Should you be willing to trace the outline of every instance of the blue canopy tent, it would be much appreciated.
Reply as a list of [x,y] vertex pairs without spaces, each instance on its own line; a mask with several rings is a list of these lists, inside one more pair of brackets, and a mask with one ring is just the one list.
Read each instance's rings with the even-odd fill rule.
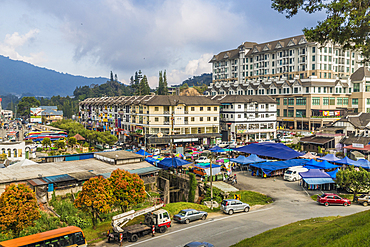
[[370,162],[368,160],[364,159],[359,159],[354,166],[362,167],[362,168],[366,169],[370,169]]
[[298,158],[296,157],[302,156],[302,154],[292,149],[281,143],[276,143],[265,142],[261,143],[254,143],[241,147],[233,149],[236,151],[247,153],[254,154],[262,156],[274,158],[286,160],[291,159]]
[[272,173],[273,172],[286,169],[290,167],[297,166],[303,166],[309,160],[305,159],[290,159],[292,160],[282,161],[273,162],[255,163],[249,165],[252,167],[259,168],[268,176],[276,175]]
[[151,155],[151,154],[142,149],[140,149],[140,150],[136,152],[136,154],[143,155],[143,156],[147,156]]
[[329,169],[338,168],[338,165],[335,165],[328,162],[326,160],[322,162],[318,162],[314,160],[311,160],[305,164],[304,167],[308,169]]
[[160,160],[150,157],[148,157],[144,160],[151,164],[157,166],[157,164]]
[[328,172],[325,172],[330,175],[331,178],[335,180],[336,179],[336,175],[339,170],[339,168],[336,169],[332,171]]
[[209,150],[209,151],[214,152],[223,152],[224,151],[221,147],[217,146],[214,147],[210,149]]
[[337,158],[334,154],[328,154],[323,157],[317,159],[320,160],[325,160],[329,162],[334,162],[339,160],[341,159]]
[[346,157],[337,161],[334,162],[336,163],[348,165],[356,165],[357,163],[356,161],[349,159],[346,155]]
[[[305,172],[300,172],[299,174],[302,178],[305,183],[307,184],[307,188],[310,189],[322,189],[322,187],[325,187],[325,184],[334,184],[335,183],[330,175],[325,172],[320,170],[321,169],[310,169],[309,171]],[[330,191],[330,185],[329,186],[328,185]]]
[[168,169],[172,167],[175,168],[182,167],[180,166],[186,165],[191,163],[187,161],[175,157],[173,158],[166,158],[158,162],[157,166],[164,169]]

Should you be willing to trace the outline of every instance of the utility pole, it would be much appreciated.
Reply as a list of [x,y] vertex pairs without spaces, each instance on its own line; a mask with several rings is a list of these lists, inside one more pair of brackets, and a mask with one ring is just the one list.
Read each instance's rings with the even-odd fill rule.
[[172,162],[172,168],[173,166],[173,158],[174,160],[173,153],[173,139],[172,137],[174,129],[174,115],[173,110],[174,110],[172,107],[171,112],[171,124],[170,139],[170,149],[172,150],[170,150]]
[[210,208],[212,211],[213,207],[213,188],[212,184],[213,180],[212,165],[212,156],[213,156],[211,152],[210,157],[210,176],[211,180],[210,183],[211,199],[211,206]]

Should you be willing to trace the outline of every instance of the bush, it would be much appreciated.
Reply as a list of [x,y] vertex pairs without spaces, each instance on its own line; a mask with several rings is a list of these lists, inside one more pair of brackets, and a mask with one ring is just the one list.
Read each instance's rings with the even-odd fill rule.
[[[222,201],[224,197],[223,198],[222,191],[220,189],[213,187],[213,201],[215,201],[220,204]],[[204,198],[202,202],[207,201],[211,201],[211,192],[210,187],[207,187],[206,192],[205,198]]]
[[195,175],[196,174],[190,173],[189,174],[189,189],[188,202],[194,202],[195,198],[195,194],[197,187],[197,181]]
[[66,224],[62,222],[61,222],[59,218],[41,211],[41,218],[36,221],[35,222],[35,226],[26,228],[20,232],[20,237],[34,234],[51,230],[66,226]]
[[42,152],[43,150],[43,148],[39,147],[37,147],[36,151],[38,152]]

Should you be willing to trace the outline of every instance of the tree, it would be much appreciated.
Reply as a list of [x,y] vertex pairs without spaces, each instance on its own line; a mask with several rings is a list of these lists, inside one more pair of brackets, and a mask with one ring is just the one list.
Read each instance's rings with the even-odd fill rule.
[[194,173],[189,173],[189,187],[188,202],[192,202],[193,203],[195,199],[195,195],[197,187],[197,181]]
[[68,138],[68,145],[72,147],[73,149],[74,145],[78,144],[77,143],[77,139],[75,137],[72,137]]
[[165,69],[163,76],[163,81],[164,95],[168,95],[168,88],[166,75],[166,71]]
[[59,149],[64,149],[65,147],[65,141],[61,140],[60,140],[56,142],[55,141],[55,146]]
[[163,95],[164,93],[164,87],[163,80],[162,71],[159,71],[159,82],[157,92],[158,95]]
[[21,183],[19,184],[10,184],[0,196],[0,231],[5,232],[11,231],[15,237],[18,237],[20,232],[25,228],[30,226],[34,226],[34,221],[40,218],[40,213],[38,209],[36,196],[34,192],[26,184]]
[[39,107],[41,102],[34,97],[23,97],[20,101],[17,106],[17,112],[18,116],[29,117],[30,115],[30,108]]
[[114,199],[111,185],[109,180],[102,178],[104,177],[98,176],[100,177],[95,177],[91,178],[83,184],[82,191],[78,195],[75,201],[74,200],[74,205],[84,211],[90,213],[94,229],[96,225],[98,219],[102,220],[100,216],[101,213],[106,213],[111,210],[111,206],[114,202]]
[[351,192],[355,195],[353,201],[357,201],[357,194],[362,191],[368,191],[370,188],[370,173],[364,169],[360,167],[361,168],[350,166],[345,169],[346,170],[341,170],[337,172],[336,177],[336,182],[340,187],[345,189],[349,192]]
[[144,181],[136,174],[132,174],[127,171],[118,169],[111,173],[111,175],[109,179],[112,185],[113,189],[113,193],[117,204],[121,209],[124,212],[130,207],[134,206],[141,202],[146,198],[146,194],[144,185]]
[[51,148],[51,142],[50,138],[47,137],[43,139],[41,143],[43,146],[47,148],[49,145]]
[[285,13],[287,18],[290,18],[298,13],[299,9],[308,13],[312,13],[325,10],[327,14],[325,21],[319,21],[316,27],[308,29],[307,28],[303,29],[305,35],[309,40],[324,44],[330,41],[342,45],[344,49],[359,50],[365,57],[364,62],[370,62],[370,39],[369,35],[370,29],[370,14],[369,16],[370,1],[351,0],[340,1],[336,0],[272,0],[272,8],[281,13]]
[[113,72],[111,70],[110,77],[110,81],[114,81],[113,76]]
[[139,86],[136,92],[137,95],[149,95],[150,93],[150,89],[146,75],[144,75],[143,79],[140,81]]

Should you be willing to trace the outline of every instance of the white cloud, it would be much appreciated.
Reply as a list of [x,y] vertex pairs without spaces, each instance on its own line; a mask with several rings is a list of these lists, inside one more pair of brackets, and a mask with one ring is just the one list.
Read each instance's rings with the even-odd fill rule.
[[24,46],[28,45],[33,42],[34,39],[40,31],[37,29],[32,29],[27,33],[21,36],[17,31],[12,34],[6,34],[4,41],[0,45],[0,55],[7,56],[11,59],[16,60],[20,60],[31,63],[36,65],[45,62],[44,54],[42,51],[35,53],[33,52],[28,55],[30,56],[21,55],[17,50],[22,48]]

